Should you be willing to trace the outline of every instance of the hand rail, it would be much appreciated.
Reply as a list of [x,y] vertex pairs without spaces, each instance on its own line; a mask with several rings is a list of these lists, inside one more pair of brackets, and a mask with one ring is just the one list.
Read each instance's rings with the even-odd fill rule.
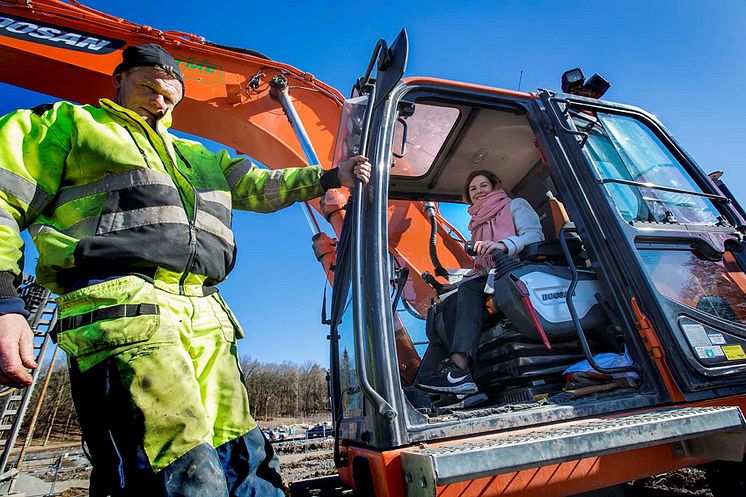
[[572,232],[577,233],[577,228],[570,228],[566,227],[561,229],[558,238],[569,267],[572,273],[572,279],[567,291],[565,299],[569,310],[585,356],[592,368],[598,372],[610,375],[614,373],[631,372],[639,372],[640,368],[636,363],[629,366],[610,368],[603,368],[595,361],[583,329],[574,304],[573,299],[574,292],[579,280],[579,274],[570,253],[565,236],[568,233]]
[[[393,408],[370,384],[367,373],[368,369],[367,357],[364,351],[366,342],[365,337],[365,314],[364,309],[362,273],[363,261],[363,224],[365,203],[363,199],[363,186],[360,180],[356,178],[353,194],[352,256],[353,325],[355,341],[356,375],[361,389],[365,397],[388,422],[393,421],[398,414]],[[360,149],[362,154],[367,156],[369,143],[368,139],[371,123],[376,92],[376,88],[374,84],[369,94],[361,137]],[[382,46],[385,50],[385,41],[381,40],[376,46],[366,78],[368,78],[378,51]]]
[[580,143],[581,149],[585,144],[589,138],[589,134],[585,132],[574,130],[565,126],[562,121],[556,110],[552,105],[552,101],[559,102],[566,102],[569,107],[569,102],[566,100],[552,96],[547,97],[548,106],[556,120],[560,128],[566,133],[580,137]]
[[602,184],[611,183],[650,189],[682,194],[702,197],[726,203],[731,203],[731,199],[721,195],[711,194],[663,186],[651,183],[639,182],[628,180],[612,178],[605,178],[598,181]]

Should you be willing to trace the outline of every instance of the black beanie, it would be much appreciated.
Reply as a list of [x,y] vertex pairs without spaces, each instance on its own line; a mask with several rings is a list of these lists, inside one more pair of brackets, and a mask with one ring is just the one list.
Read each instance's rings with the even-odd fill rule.
[[127,47],[123,52],[122,57],[122,62],[115,69],[113,73],[114,75],[132,68],[140,66],[155,66],[159,65],[171,69],[182,86],[182,90],[184,90],[184,79],[176,61],[164,48],[156,44],[151,43],[140,45]]

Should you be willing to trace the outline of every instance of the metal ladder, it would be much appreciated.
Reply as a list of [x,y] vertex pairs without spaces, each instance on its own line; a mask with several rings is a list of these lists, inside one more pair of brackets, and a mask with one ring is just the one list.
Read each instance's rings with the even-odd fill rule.
[[22,424],[24,416],[31,399],[35,385],[40,374],[42,362],[51,338],[49,333],[55,325],[57,320],[57,308],[50,291],[35,283],[35,278],[26,275],[22,287],[19,291],[19,297],[24,300],[26,308],[30,313],[28,321],[34,335],[33,345],[35,354],[35,359],[39,367],[32,372],[32,384],[24,389],[13,389],[7,386],[0,389],[0,402],[0,448],[2,452],[0,459],[0,496],[8,483],[15,477],[16,471],[7,469],[11,451],[15,443]]

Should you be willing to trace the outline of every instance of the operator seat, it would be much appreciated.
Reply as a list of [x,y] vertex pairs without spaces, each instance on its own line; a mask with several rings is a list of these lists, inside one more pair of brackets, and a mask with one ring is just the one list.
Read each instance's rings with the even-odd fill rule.
[[[573,228],[574,224],[570,220],[563,204],[554,195],[548,184],[552,182],[550,178],[542,179],[534,176],[523,186],[517,196],[523,198],[530,203],[539,216],[545,240],[528,245],[519,255],[520,260],[531,262],[549,262],[557,264],[566,265],[567,262],[559,242],[559,235],[562,228]],[[582,252],[582,243],[577,234],[571,234],[565,238],[572,257],[574,258]]]

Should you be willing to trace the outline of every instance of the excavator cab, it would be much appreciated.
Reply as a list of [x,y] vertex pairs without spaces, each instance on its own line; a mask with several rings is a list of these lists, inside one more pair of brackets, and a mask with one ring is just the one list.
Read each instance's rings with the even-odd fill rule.
[[[740,218],[730,202],[651,115],[639,109],[574,94],[543,90],[527,93],[426,78],[397,79],[406,61],[406,39],[401,36],[390,46],[379,43],[364,78],[359,79],[345,107],[336,146],[336,160],[355,153],[368,154],[375,169],[370,185],[357,188],[339,241],[332,310],[332,404],[339,438],[335,458],[345,481],[353,482],[394,452],[403,472],[407,495],[434,495],[442,490],[463,491],[472,484],[504,493],[526,469],[557,463],[560,468],[541,485],[526,484],[523,495],[567,494],[564,461],[586,461],[601,454],[634,467],[638,474],[673,466],[659,457],[674,444],[683,443],[688,458],[742,459],[745,423],[739,407],[746,397],[746,327],[744,323],[746,280]],[[485,319],[474,379],[490,399],[475,409],[438,410],[433,398],[416,389],[416,376],[432,370],[447,353],[438,312],[444,298],[434,287],[458,281],[474,264],[465,250],[463,184],[470,171],[492,170],[509,196],[525,198],[539,214],[545,241],[526,247],[518,256],[519,267],[495,277],[491,315]],[[581,361],[609,379],[609,388],[569,391],[564,370]],[[613,434],[606,444],[590,431],[580,437],[569,427],[591,418]],[[533,451],[549,438],[546,456],[525,456],[517,429],[535,438]],[[729,441],[712,445],[707,426],[721,425],[728,418],[717,440]],[[608,471],[594,488],[611,485],[620,476]],[[372,477],[375,494],[397,491]],[[687,407],[692,402],[729,407],[706,409]],[[623,427],[640,422],[643,428],[635,434]],[[468,436],[481,442],[445,442]],[[624,357],[623,361],[603,362],[602,356]],[[656,413],[632,420],[636,412]]]

